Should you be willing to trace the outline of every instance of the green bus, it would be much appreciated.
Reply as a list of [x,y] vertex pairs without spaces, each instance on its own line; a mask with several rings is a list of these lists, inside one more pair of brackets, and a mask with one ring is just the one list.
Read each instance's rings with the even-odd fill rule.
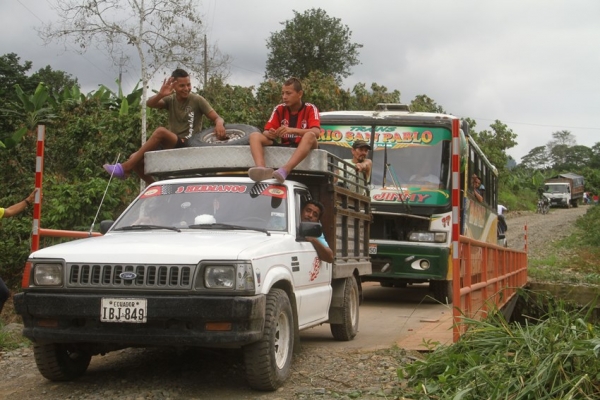
[[[369,157],[373,163],[370,181],[366,183],[369,190],[373,218],[369,243],[373,274],[361,276],[363,282],[378,282],[385,287],[403,287],[418,283],[428,283],[435,299],[445,303],[453,303],[452,264],[453,239],[453,223],[460,235],[490,243],[497,244],[497,172],[468,133],[468,126],[464,120],[455,125],[461,128],[453,141],[452,129],[456,116],[431,113],[411,112],[405,104],[379,104],[375,111],[337,111],[321,113],[321,133],[318,146],[344,159],[351,158],[351,146],[355,140],[366,140],[372,147]],[[460,195],[460,207],[453,208],[451,196],[454,187]],[[453,146],[457,165],[452,172]],[[482,181],[474,189],[474,174]]]

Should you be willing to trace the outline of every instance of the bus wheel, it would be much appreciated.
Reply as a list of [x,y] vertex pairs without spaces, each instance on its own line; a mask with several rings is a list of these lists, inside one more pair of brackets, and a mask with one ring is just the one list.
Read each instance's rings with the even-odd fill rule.
[[434,299],[442,303],[447,304],[451,304],[453,301],[453,285],[451,280],[431,280],[430,283],[430,290],[433,291],[433,295]]

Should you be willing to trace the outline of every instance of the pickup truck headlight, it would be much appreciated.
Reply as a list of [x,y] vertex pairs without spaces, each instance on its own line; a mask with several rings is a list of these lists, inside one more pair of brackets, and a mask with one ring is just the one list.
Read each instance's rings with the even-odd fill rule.
[[63,284],[63,271],[62,264],[48,264],[40,263],[35,265],[34,270],[34,284],[37,286],[59,286]]
[[447,232],[432,232],[426,231],[428,232],[411,232],[409,236],[409,241],[419,242],[446,243]]
[[204,270],[204,283],[206,288],[213,289],[249,290],[254,290],[254,278],[251,264],[243,263],[237,264],[207,265]]

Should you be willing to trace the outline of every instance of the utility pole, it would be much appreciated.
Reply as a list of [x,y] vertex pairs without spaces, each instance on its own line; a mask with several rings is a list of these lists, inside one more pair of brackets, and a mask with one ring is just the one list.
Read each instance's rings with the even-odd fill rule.
[[204,80],[203,87],[206,88],[208,77],[208,55],[207,42],[207,38],[205,34],[204,37]]
[[[122,89],[122,79],[123,67],[129,62],[129,58],[128,56],[124,56],[122,52],[121,55],[118,60],[117,63],[119,70],[118,82]],[[127,72],[126,69],[125,72]]]

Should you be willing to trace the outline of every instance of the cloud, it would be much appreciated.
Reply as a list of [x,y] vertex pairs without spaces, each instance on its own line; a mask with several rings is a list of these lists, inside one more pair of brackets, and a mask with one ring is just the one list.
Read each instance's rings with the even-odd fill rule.
[[[219,49],[233,57],[229,83],[244,86],[258,85],[263,79],[267,54],[266,41],[270,34],[282,28],[281,22],[292,19],[294,10],[301,13],[310,8],[321,8],[350,28],[353,41],[364,45],[360,52],[361,64],[352,69],[352,74],[342,85],[347,89],[359,82],[369,85],[374,82],[400,92],[402,101],[409,102],[417,95],[426,94],[450,113],[476,119],[478,130],[487,129],[497,118],[518,134],[518,146],[508,152],[518,160],[533,148],[549,141],[556,130],[570,130],[581,144],[590,146],[599,141],[600,125],[595,119],[600,103],[600,25],[597,21],[600,10],[600,2],[593,0],[570,2],[550,2],[542,0],[489,2],[473,0],[454,1],[380,0],[366,4],[359,0],[293,1],[204,0],[201,4],[209,41],[218,43]],[[15,52],[24,60],[33,60],[35,70],[48,65],[76,76],[84,90],[94,90],[101,83],[113,88],[120,69],[107,55],[93,49],[82,55],[64,51],[60,45],[43,46],[34,29],[43,22],[50,22],[56,16],[45,1],[22,0],[18,2],[0,1],[0,14],[9,16],[0,27],[0,54]],[[140,74],[133,65],[122,68],[126,91],[138,82]],[[132,64],[137,56],[131,53]]]

